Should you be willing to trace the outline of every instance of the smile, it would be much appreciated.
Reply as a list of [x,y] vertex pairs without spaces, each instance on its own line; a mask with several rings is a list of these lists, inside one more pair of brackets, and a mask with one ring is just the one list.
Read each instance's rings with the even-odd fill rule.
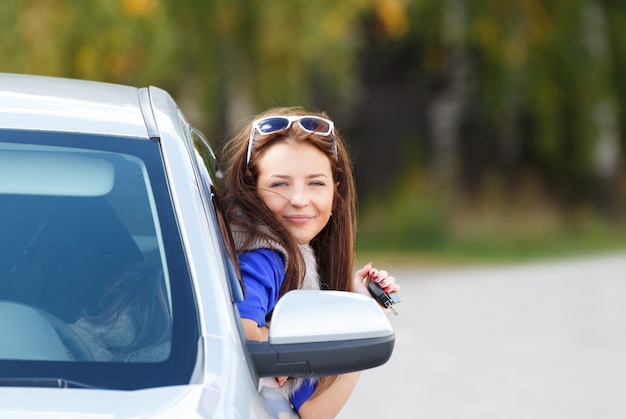
[[314,216],[293,215],[295,216],[285,216],[284,218],[291,223],[296,224],[304,224],[312,220]]

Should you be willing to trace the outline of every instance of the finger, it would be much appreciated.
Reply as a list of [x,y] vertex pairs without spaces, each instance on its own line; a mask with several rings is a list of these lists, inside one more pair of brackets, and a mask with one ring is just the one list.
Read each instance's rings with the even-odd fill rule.
[[372,262],[368,262],[367,264],[360,269],[356,271],[355,277],[355,281],[364,284],[366,283],[367,275],[368,277],[371,268]]
[[359,277],[363,279],[363,278],[367,277],[368,273],[369,272],[371,268],[372,262],[368,262],[364,267],[360,269],[356,272]]
[[386,271],[380,271],[385,273],[386,275],[379,274],[379,282],[377,283],[383,287],[390,285],[394,283],[395,283],[395,279],[393,276],[389,276]]
[[385,285],[381,285],[387,293],[395,293],[399,292],[400,288],[400,287],[396,282],[395,278],[391,276],[385,280]]
[[391,276],[386,276],[377,283],[388,293],[396,289],[396,281],[395,277]]
[[383,281],[388,277],[388,272],[384,270],[372,269],[371,269],[369,275],[370,273],[370,278],[375,282],[382,286]]
[[400,290],[400,286],[396,285],[392,285],[394,286],[389,286],[384,288],[385,292],[389,293],[387,294],[391,294],[398,293]]

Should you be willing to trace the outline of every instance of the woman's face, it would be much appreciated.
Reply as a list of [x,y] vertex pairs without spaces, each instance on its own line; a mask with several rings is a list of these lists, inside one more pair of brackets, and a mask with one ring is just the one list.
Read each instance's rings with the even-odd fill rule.
[[272,212],[283,224],[294,237],[299,244],[308,244],[327,224],[331,216],[335,187],[333,180],[330,160],[328,156],[314,146],[305,142],[283,141],[270,146],[258,159],[258,169],[257,192],[261,198]]

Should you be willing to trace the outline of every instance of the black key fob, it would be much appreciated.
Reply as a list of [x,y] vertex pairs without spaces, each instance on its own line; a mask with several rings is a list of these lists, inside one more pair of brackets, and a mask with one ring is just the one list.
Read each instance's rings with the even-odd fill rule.
[[392,311],[396,316],[398,313],[392,305],[401,301],[400,297],[396,294],[391,295],[385,292],[383,288],[373,281],[370,280],[367,286],[368,290],[372,296],[376,299],[378,303]]

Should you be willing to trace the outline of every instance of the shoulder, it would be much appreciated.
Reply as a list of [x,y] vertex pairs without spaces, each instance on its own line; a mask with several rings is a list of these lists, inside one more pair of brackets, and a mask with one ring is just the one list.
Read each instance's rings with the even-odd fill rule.
[[267,315],[273,308],[278,300],[280,289],[284,280],[285,275],[284,266],[280,253],[274,250],[266,249],[258,249],[249,251],[242,252],[239,257],[239,262],[245,293],[245,300],[237,303],[241,317],[256,321],[261,327],[265,325],[265,319]]
[[254,250],[242,252],[239,256],[239,263],[244,282],[248,283],[250,279],[254,279],[258,282],[274,282],[283,280],[285,271],[285,263],[283,259],[283,255],[278,251],[270,249],[256,249]]
[[245,251],[240,254],[239,257],[240,264],[252,265],[260,267],[271,267],[269,268],[284,270],[284,257],[282,253],[276,250],[268,249],[254,249],[256,250]]
[[275,238],[273,236],[265,226],[261,226],[257,227],[264,233],[255,235],[248,230],[234,225],[231,230],[236,249],[241,255],[254,254],[258,251],[262,256],[271,256],[278,255],[286,267],[288,261],[288,254],[283,245]]

